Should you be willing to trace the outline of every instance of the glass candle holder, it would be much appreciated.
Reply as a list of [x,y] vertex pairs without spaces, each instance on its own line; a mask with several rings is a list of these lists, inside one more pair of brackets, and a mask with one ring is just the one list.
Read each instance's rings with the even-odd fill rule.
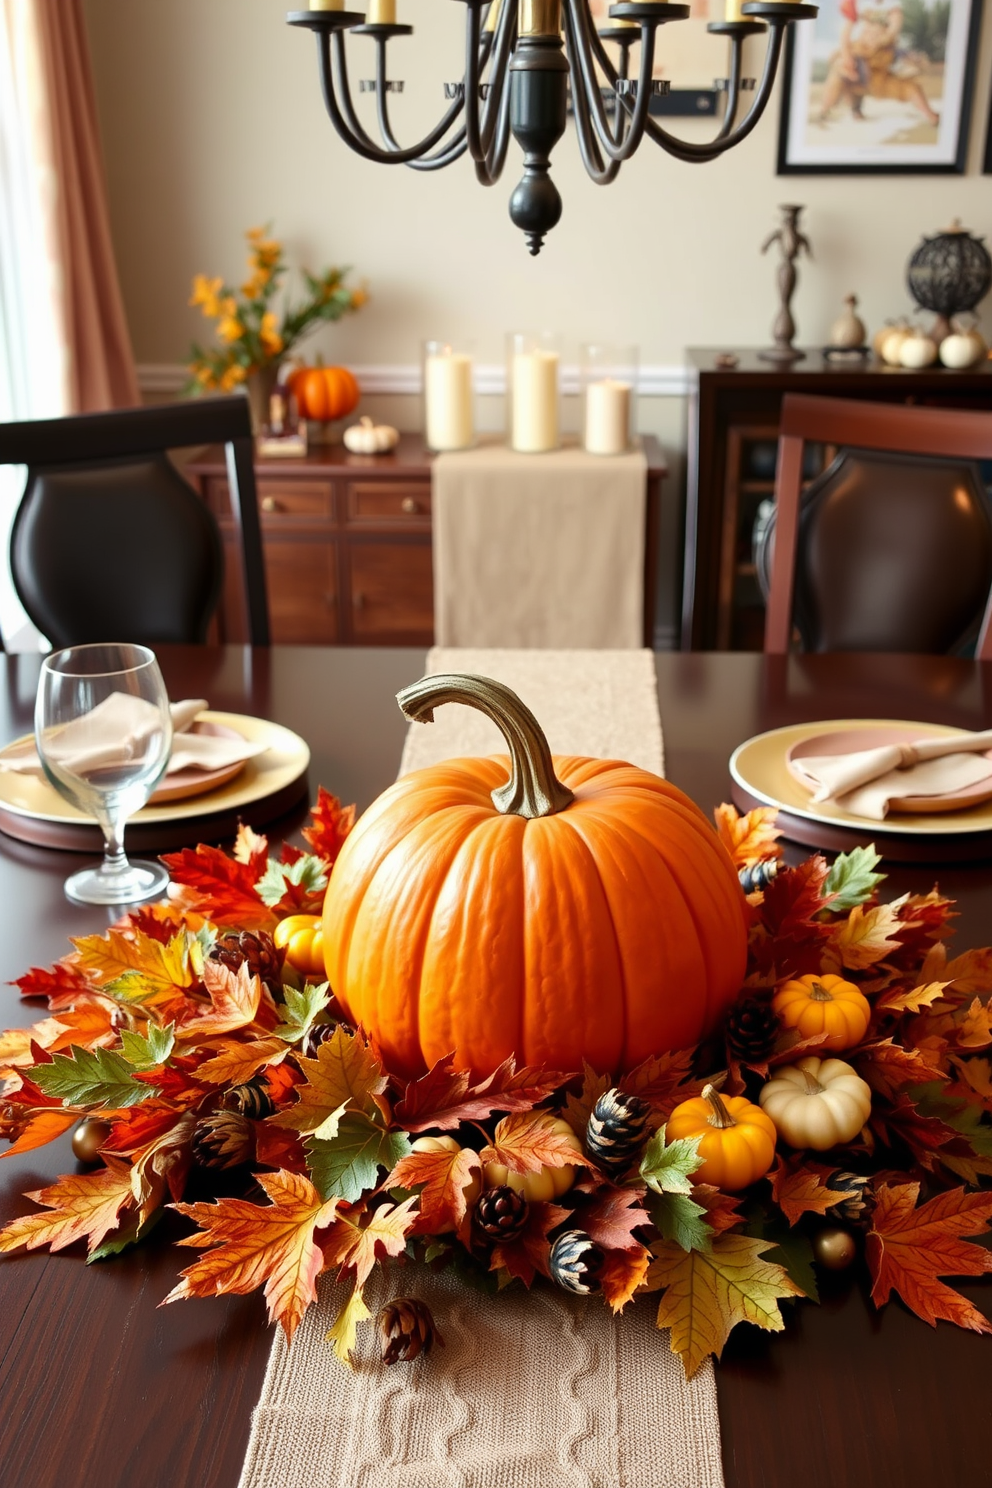
[[580,356],[580,398],[583,446],[590,454],[615,455],[626,452],[631,446],[636,428],[635,410],[638,354],[636,347],[595,343],[582,346]]
[[559,448],[561,423],[560,399],[560,345],[558,336],[550,333],[511,333],[507,339],[508,442],[513,450],[526,453],[547,452]]
[[437,451],[453,451],[471,447],[475,441],[473,354],[470,348],[439,340],[426,340],[422,346],[425,440],[430,449]]

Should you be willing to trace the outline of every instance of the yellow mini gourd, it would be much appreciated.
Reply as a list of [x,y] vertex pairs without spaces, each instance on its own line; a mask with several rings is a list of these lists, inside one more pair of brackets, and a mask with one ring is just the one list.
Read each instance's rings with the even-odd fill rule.
[[808,974],[785,982],[775,995],[772,1006],[786,1028],[794,1029],[805,1039],[825,1032],[829,1037],[818,1047],[825,1051],[840,1051],[851,1048],[861,1042],[868,1029],[871,1013],[870,1004],[856,985],[833,974],[822,975]]
[[289,916],[278,922],[273,933],[273,940],[277,948],[284,951],[286,962],[301,975],[323,981],[325,977],[322,917],[318,915],[299,914]]
[[[506,1186],[520,1194],[530,1202],[549,1201],[564,1194],[573,1184],[576,1170],[573,1166],[553,1167],[545,1166],[535,1172],[517,1173],[501,1164],[490,1162],[484,1165],[483,1171],[486,1188]],[[549,1129],[566,1137],[566,1143],[578,1153],[583,1154],[582,1143],[566,1120],[558,1118]]]
[[692,1182],[712,1184],[726,1191],[735,1192],[745,1188],[768,1172],[774,1159],[776,1136],[775,1124],[760,1107],[742,1097],[721,1097],[713,1085],[707,1085],[700,1096],[687,1100],[675,1108],[668,1121],[665,1133],[667,1143],[682,1138],[698,1138],[702,1165],[692,1175]]

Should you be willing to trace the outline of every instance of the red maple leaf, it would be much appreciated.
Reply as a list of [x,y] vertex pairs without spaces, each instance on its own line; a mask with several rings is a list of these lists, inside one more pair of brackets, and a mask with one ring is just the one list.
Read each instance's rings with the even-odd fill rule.
[[823,1215],[832,1205],[842,1202],[847,1196],[844,1190],[830,1189],[829,1182],[835,1170],[809,1160],[805,1154],[797,1154],[787,1158],[780,1157],[771,1176],[772,1196],[791,1228],[807,1211]]
[[464,1121],[487,1119],[493,1112],[526,1112],[551,1095],[572,1077],[568,1074],[525,1067],[517,1071],[512,1055],[487,1078],[473,1085],[469,1071],[455,1069],[453,1055],[448,1055],[436,1062],[427,1074],[409,1083],[395,1109],[395,1117],[407,1131],[416,1132],[427,1129],[452,1130]]
[[520,1279],[528,1289],[538,1273],[549,1277],[550,1242],[547,1237],[551,1231],[570,1217],[570,1211],[553,1203],[539,1201],[530,1204],[526,1223],[522,1232],[512,1241],[502,1242],[494,1247],[490,1264],[490,1270],[506,1270],[510,1276]]
[[891,1147],[900,1142],[908,1148],[916,1162],[929,1171],[934,1171],[939,1163],[935,1153],[949,1144],[960,1142],[960,1135],[938,1118],[922,1114],[903,1090],[889,1109],[883,1111],[876,1107],[869,1119],[869,1125],[882,1142]]
[[354,805],[343,807],[339,799],[321,786],[318,791],[318,798],[311,811],[312,825],[303,828],[302,833],[314,854],[322,858],[330,867],[335,862],[343,844],[355,824],[356,810]]
[[255,1136],[255,1161],[259,1166],[281,1169],[303,1174],[307,1173],[306,1155],[299,1134],[293,1131],[277,1127],[265,1120],[252,1123]]
[[931,1067],[919,1050],[905,1048],[894,1043],[891,1037],[863,1046],[847,1056],[860,1076],[877,1092],[889,1100],[894,1100],[898,1091],[906,1087],[944,1078],[942,1072]]
[[640,1204],[646,1190],[640,1186],[620,1187],[601,1185],[595,1190],[592,1202],[577,1212],[576,1223],[598,1244],[609,1251],[632,1251],[642,1248],[633,1231],[641,1226],[651,1223],[649,1215]]
[[700,1093],[706,1081],[690,1081],[689,1073],[694,1050],[686,1049],[648,1058],[622,1077],[619,1083],[625,1093],[635,1095],[649,1102],[660,1121],[666,1121],[676,1105]]
[[72,1007],[79,996],[92,990],[91,984],[77,967],[61,962],[50,969],[33,968],[14,981],[23,998],[46,998],[52,1011],[59,1011]]
[[968,1300],[938,1279],[942,1276],[977,1276],[992,1269],[992,1253],[962,1237],[983,1234],[992,1215],[992,1194],[967,1192],[961,1188],[942,1193],[917,1207],[920,1185],[911,1183],[878,1186],[871,1229],[866,1240],[866,1256],[873,1282],[872,1301],[881,1307],[896,1290],[910,1309],[933,1326],[939,1318],[978,1332],[992,1332],[992,1325]]
[[727,1194],[712,1184],[694,1184],[691,1191],[691,1199],[706,1209],[706,1221],[715,1237],[733,1228],[743,1220],[738,1211],[740,1198]]
[[497,1123],[492,1144],[481,1150],[481,1162],[499,1164],[516,1173],[538,1172],[543,1167],[593,1166],[589,1159],[573,1148],[571,1134],[557,1130],[558,1122],[551,1112],[531,1111],[509,1115]]
[[453,1151],[414,1152],[398,1161],[386,1181],[386,1186],[399,1185],[408,1189],[423,1185],[420,1195],[419,1216],[415,1228],[417,1233],[442,1234],[459,1229],[466,1217],[469,1191],[474,1184],[477,1193],[481,1178],[481,1164],[477,1153],[469,1149],[457,1148]]
[[184,886],[193,897],[193,907],[218,926],[246,929],[270,928],[274,922],[273,913],[256,892],[257,870],[252,864],[238,862],[218,848],[200,843],[195,849],[186,848],[177,853],[162,855],[174,883]]

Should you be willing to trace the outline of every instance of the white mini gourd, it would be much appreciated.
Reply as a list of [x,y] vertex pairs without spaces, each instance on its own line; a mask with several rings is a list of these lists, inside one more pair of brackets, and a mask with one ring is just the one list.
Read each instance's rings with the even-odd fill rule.
[[939,349],[940,362],[946,367],[957,370],[962,370],[977,364],[987,353],[986,343],[975,327],[965,330],[956,329],[941,342]]
[[390,452],[399,442],[399,432],[389,425],[376,425],[370,417],[364,415],[358,424],[350,426],[344,431],[343,440],[346,447],[350,452],[372,454]]
[[780,1136],[792,1147],[822,1151],[853,1140],[863,1128],[871,1109],[871,1089],[851,1066],[842,1060],[807,1057],[795,1064],[778,1068],[759,1092],[759,1103],[773,1121]]
[[917,330],[909,333],[902,341],[899,347],[899,364],[907,369],[918,370],[931,366],[937,359],[938,351],[937,343],[923,331]]

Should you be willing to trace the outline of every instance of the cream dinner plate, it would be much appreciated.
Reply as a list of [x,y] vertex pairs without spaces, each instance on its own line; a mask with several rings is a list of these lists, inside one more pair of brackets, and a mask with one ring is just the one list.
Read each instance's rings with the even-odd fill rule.
[[[297,781],[309,766],[310,752],[306,742],[291,730],[265,719],[209,710],[198,716],[204,721],[239,735],[251,743],[266,743],[266,750],[239,766],[235,776],[203,794],[147,805],[128,820],[131,825],[154,825],[238,810],[273,795]],[[91,824],[93,819],[69,804],[41,777],[0,770],[0,808],[11,814],[71,826]]]
[[810,738],[870,730],[879,737],[891,733],[894,743],[909,737],[941,737],[961,732],[959,728],[886,719],[839,719],[790,725],[757,735],[738,746],[731,757],[729,769],[733,780],[752,797],[808,821],[894,836],[919,837],[973,834],[992,831],[992,800],[960,810],[904,815],[891,813],[882,821],[847,813],[829,803],[811,804],[811,794],[790,771],[788,762]]

